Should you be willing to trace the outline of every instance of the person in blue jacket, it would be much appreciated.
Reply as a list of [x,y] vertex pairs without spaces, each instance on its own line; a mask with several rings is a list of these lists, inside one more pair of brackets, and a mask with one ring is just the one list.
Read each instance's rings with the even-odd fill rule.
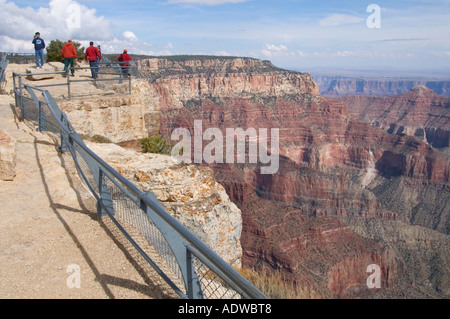
[[[35,50],[36,66],[37,69],[42,68],[43,68],[44,64],[44,52],[45,44],[44,39],[41,38],[39,32],[36,32],[34,38],[32,42],[34,45]],[[40,59],[40,63],[39,65],[39,61]]]

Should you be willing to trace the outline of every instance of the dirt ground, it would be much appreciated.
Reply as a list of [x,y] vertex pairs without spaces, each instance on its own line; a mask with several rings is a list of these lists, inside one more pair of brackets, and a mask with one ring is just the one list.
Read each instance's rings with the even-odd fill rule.
[[[0,181],[0,299],[163,299],[178,298],[171,289],[128,242],[116,227],[108,218],[98,219],[94,200],[77,175],[70,154],[58,154],[55,142],[49,135],[38,132],[24,122],[19,122],[14,113],[14,98],[10,95],[0,95],[0,129],[9,133],[16,141],[16,175],[13,181]],[[13,82],[8,81],[6,93]],[[12,73],[9,67],[8,74]]]

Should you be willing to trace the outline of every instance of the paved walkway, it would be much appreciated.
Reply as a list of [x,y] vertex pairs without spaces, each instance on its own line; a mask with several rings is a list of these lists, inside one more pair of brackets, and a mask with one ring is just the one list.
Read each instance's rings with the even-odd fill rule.
[[58,154],[55,143],[48,135],[40,133],[15,118],[13,108],[14,99],[7,95],[0,95],[0,129],[9,133],[16,141],[17,160],[16,175],[13,181],[0,181],[0,298],[30,299],[39,298],[77,299],[82,298],[172,298],[177,297],[172,291],[134,249],[127,242],[113,224],[107,219],[98,222],[92,198],[77,176],[69,154]]

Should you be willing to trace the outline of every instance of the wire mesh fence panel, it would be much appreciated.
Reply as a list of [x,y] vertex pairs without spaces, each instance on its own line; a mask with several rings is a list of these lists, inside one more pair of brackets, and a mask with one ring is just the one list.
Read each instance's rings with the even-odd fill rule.
[[242,296],[210,268],[206,265],[199,259],[195,257],[194,262],[195,271],[198,277],[202,290],[205,299],[242,299]]
[[[138,231],[148,243],[152,245],[160,258],[155,258],[161,262],[158,266],[163,269],[168,273],[170,273],[169,277],[173,280],[183,283],[184,279],[176,258],[169,244],[159,229],[140,207],[115,184],[107,177],[107,185],[113,200],[114,208],[114,217],[118,220]],[[183,284],[180,287],[186,293],[187,293]]]
[[82,176],[81,180],[86,187],[91,190],[94,196],[95,195],[99,196],[98,192],[99,186],[96,179],[93,174],[93,173],[82,154],[78,151],[76,147],[74,147],[70,149],[75,162],[79,175]]
[[39,113],[38,108],[36,104],[36,102],[33,98],[25,96],[22,96],[21,99],[20,104],[21,102],[21,108],[20,108],[22,119],[30,122],[37,126],[39,121]]

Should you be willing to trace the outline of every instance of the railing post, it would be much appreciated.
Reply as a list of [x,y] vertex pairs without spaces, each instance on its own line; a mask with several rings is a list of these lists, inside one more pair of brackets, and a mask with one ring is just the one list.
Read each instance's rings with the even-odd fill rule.
[[67,78],[68,94],[68,100],[71,100],[70,84],[70,81],[69,68],[67,68],[66,74]]
[[132,89],[131,85],[132,87],[131,83],[132,85],[131,77],[131,73],[130,71],[128,76],[129,80],[129,92],[130,96],[132,93]]
[[186,264],[187,284],[187,288],[188,298],[191,299],[203,299],[203,292],[202,294],[200,283],[198,278],[195,272],[194,261],[194,257],[192,253],[186,248]]
[[114,215],[114,208],[112,196],[106,183],[105,175],[99,166],[98,173],[98,183],[100,199],[98,203],[97,204],[97,210],[98,218],[100,219],[105,216],[107,215],[107,210],[112,215]]
[[37,101],[38,113],[38,129],[41,133],[42,131],[42,118],[41,114],[42,112],[42,108],[41,101]]
[[22,76],[23,75],[19,74],[19,91],[20,101],[21,117],[21,121],[24,121],[25,119],[25,109],[23,103],[23,89],[22,80]]
[[[68,148],[71,142],[70,141],[70,136],[62,129],[60,130],[61,140],[61,145],[59,149],[60,152],[65,152],[69,151],[69,148]],[[65,118],[63,113],[61,113],[60,118],[61,123],[62,123],[67,127],[68,127],[67,122]]]

